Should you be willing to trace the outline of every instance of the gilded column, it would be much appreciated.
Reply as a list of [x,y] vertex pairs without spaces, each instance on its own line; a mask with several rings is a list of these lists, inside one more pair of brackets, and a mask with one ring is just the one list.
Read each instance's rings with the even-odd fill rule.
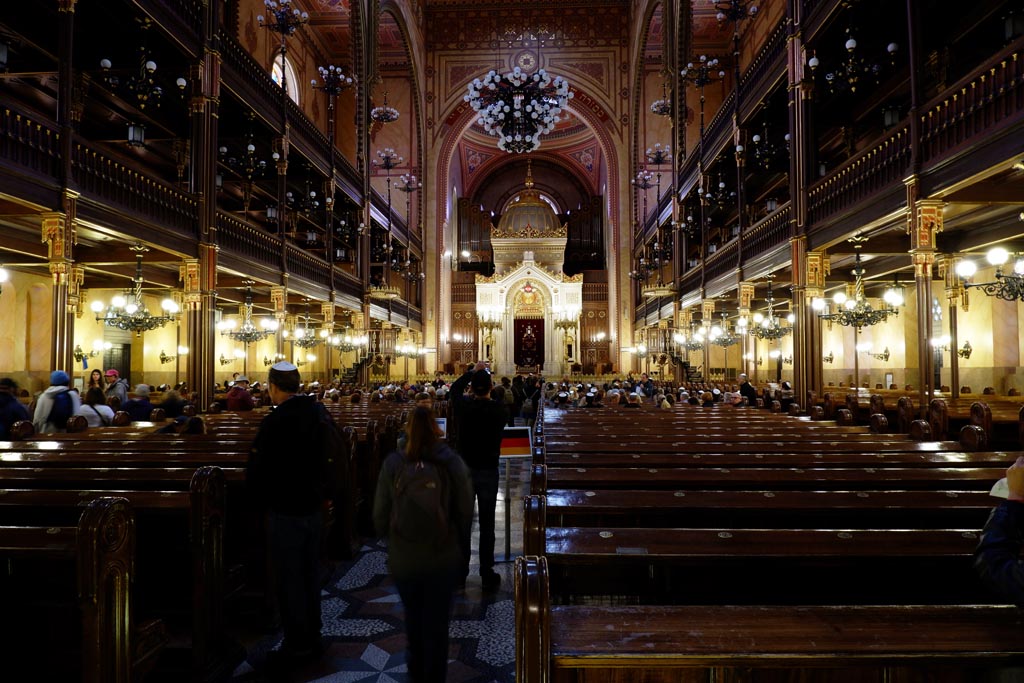
[[[712,299],[702,300],[702,319],[701,323],[705,328],[705,333],[709,331],[712,324],[715,312],[715,301]],[[706,333],[703,347],[703,375],[706,382],[710,380],[710,339]]]
[[791,240],[791,253],[794,279],[792,297],[793,312],[796,317],[793,345],[794,363],[794,389],[799,400],[806,401],[808,390],[820,393],[823,389],[823,378],[821,328],[817,314],[813,309],[812,302],[824,294],[825,276],[827,272],[827,260],[823,251],[808,251],[807,238],[803,235]]
[[[48,248],[48,266],[52,281],[51,323],[52,327],[52,341],[49,366],[53,369],[64,369],[70,373],[73,368],[73,328],[77,302],[68,297],[73,277],[73,248],[77,241],[76,228],[76,206],[77,194],[70,191],[64,191],[64,211],[43,213],[41,223],[41,238]],[[76,301],[80,282],[74,285]]]
[[743,373],[748,375],[752,381],[756,383],[756,366],[754,362],[756,354],[756,338],[750,334],[751,324],[751,309],[755,292],[755,286],[754,282],[741,281],[738,285],[738,314],[747,324],[743,327],[738,326],[738,330],[742,329],[741,348]]
[[274,336],[276,340],[274,362],[284,359],[283,348],[284,331],[288,328],[286,319],[288,315],[287,304],[287,287],[283,285],[279,285],[270,287],[270,297],[275,319],[277,323],[277,329]]
[[945,294],[948,305],[950,336],[950,352],[951,386],[952,398],[959,398],[960,393],[958,323],[958,303],[967,311],[968,305],[967,291],[956,271],[957,266],[962,259],[951,254],[942,254],[938,260],[938,274],[944,279],[945,287]]
[[183,285],[183,300],[189,351],[186,366],[186,380],[191,391],[196,392],[196,404],[200,407],[207,407],[213,398],[216,335],[215,314],[217,275],[217,246],[208,244],[199,244],[199,259],[184,259],[179,269],[179,275]]
[[919,398],[922,415],[926,412],[928,403],[936,388],[934,378],[934,353],[931,341],[934,335],[931,304],[932,267],[936,258],[936,236],[943,228],[942,200],[917,199],[918,183],[916,176],[907,181],[908,203],[908,228],[911,238],[911,254],[914,268],[918,310],[919,347],[918,352],[920,372],[920,383]]
[[321,314],[324,322],[322,327],[328,332],[327,336],[324,340],[324,354],[326,358],[325,366],[326,378],[329,382],[333,377],[333,354],[334,350],[331,344],[331,337],[333,332],[333,328],[335,312],[335,304],[331,301],[326,302],[321,302]]

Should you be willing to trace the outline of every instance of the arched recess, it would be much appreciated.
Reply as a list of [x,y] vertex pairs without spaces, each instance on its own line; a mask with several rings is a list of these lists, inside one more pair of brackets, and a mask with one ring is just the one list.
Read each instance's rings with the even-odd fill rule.
[[[422,44],[418,33],[410,30],[410,25],[415,26],[414,17],[408,16],[408,3],[386,0],[380,3],[380,10],[375,23],[376,30],[374,54],[378,63],[369,66],[374,79],[370,86],[370,108],[382,105],[386,89],[388,105],[396,108],[400,114],[398,122],[385,125],[370,123],[370,159],[376,158],[376,151],[389,146],[404,158],[403,165],[391,171],[392,181],[404,173],[413,173],[423,180],[425,153],[423,111],[419,78],[422,71],[422,49],[416,49]],[[412,197],[413,212],[409,219],[410,226],[421,226],[423,191],[418,191]],[[404,65],[397,65],[392,61],[396,53],[382,49],[381,41],[385,37],[392,46],[396,38],[401,40]],[[381,195],[385,194],[384,180],[381,176],[375,183],[371,181]],[[395,88],[402,79],[407,80],[407,86]],[[398,72],[400,67],[406,72],[400,76]],[[399,199],[403,204],[406,199],[402,195]],[[402,117],[408,117],[404,126]],[[410,233],[417,232],[410,227]]]
[[[577,203],[583,199],[598,194],[599,190],[580,180],[579,174],[559,155],[547,154],[539,150],[530,155],[532,162],[532,175],[536,189],[554,199],[560,207],[560,213],[577,208]],[[524,157],[509,157],[503,155],[479,169],[472,184],[466,188],[466,195],[475,203],[479,203],[499,209],[521,192],[524,186],[526,165]],[[555,186],[552,176],[556,176],[574,190],[574,194],[570,194],[563,189]]]
[[[633,98],[631,105],[634,121],[632,145],[630,154],[633,174],[649,165],[644,152],[655,144],[667,145],[671,148],[672,158],[671,163],[648,170],[659,171],[671,178],[676,166],[676,157],[679,151],[674,144],[673,116],[657,116],[649,109],[652,102],[663,97],[673,98],[671,65],[673,61],[670,57],[665,37],[670,34],[666,23],[669,19],[667,3],[657,0],[648,5],[644,14],[643,28],[636,44]],[[635,198],[635,204],[630,213],[642,223],[647,217],[639,215],[643,209],[642,195]],[[655,190],[648,190],[648,207],[651,211],[658,203]],[[670,182],[661,185],[662,196],[672,186]],[[663,90],[663,83],[669,86]]]
[[[606,266],[609,273],[608,305],[610,326],[609,335],[613,342],[612,354],[617,356],[619,343],[619,317],[617,313],[622,299],[622,278],[618,276],[619,252],[625,242],[622,238],[620,188],[622,182],[621,161],[612,134],[600,119],[599,114],[584,106],[576,106],[581,100],[600,101],[586,93],[581,93],[587,96],[569,101],[568,110],[584,122],[595,137],[603,155],[607,175],[600,190],[606,196],[606,216],[607,232],[605,236]],[[467,106],[451,124],[447,133],[439,144],[434,167],[433,196],[438,197],[452,197],[453,158],[460,141],[479,115]],[[438,268],[451,267],[450,257],[444,250],[453,248],[453,222],[449,213],[451,206],[447,203],[437,208],[433,229],[438,237],[438,248],[434,266]],[[440,325],[435,328],[435,344],[442,339],[443,330]],[[442,304],[438,310],[443,312],[446,307]],[[540,150],[544,143],[542,137]]]

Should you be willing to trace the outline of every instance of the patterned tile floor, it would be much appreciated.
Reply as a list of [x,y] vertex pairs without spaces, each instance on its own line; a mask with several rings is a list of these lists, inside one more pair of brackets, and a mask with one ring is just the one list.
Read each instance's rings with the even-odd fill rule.
[[[328,649],[320,661],[283,677],[271,678],[265,672],[266,653],[280,645],[280,632],[249,643],[247,659],[235,671],[233,683],[254,683],[273,680],[316,683],[403,683],[408,680],[405,662],[405,643],[401,601],[386,569],[386,548],[376,542],[364,546],[355,560],[340,566],[323,591],[323,634]],[[501,589],[494,593],[484,593],[481,588],[476,555],[478,529],[475,520],[473,535],[473,563],[465,590],[456,593],[451,620],[448,683],[511,683],[514,679],[514,612],[510,562],[504,562],[506,493],[501,485],[496,515],[496,569],[502,576]],[[521,553],[522,533],[522,510],[519,502],[529,489],[529,465],[527,459],[518,458],[510,460],[511,540],[512,558]]]

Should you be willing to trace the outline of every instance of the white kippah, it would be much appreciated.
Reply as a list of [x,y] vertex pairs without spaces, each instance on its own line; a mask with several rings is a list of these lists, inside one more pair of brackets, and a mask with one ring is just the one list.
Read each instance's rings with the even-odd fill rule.
[[281,361],[273,365],[271,369],[278,371],[283,372],[297,371],[298,369],[295,365],[289,362],[285,361]]

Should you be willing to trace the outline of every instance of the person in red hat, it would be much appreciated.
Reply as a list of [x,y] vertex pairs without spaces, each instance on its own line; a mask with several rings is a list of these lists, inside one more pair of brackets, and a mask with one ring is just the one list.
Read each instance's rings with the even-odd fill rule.
[[120,378],[119,373],[116,369],[108,369],[105,373],[105,379],[107,383],[105,394],[108,400],[112,397],[117,397],[119,400],[118,406],[114,409],[118,409],[126,404],[128,399],[128,382],[124,379]]

